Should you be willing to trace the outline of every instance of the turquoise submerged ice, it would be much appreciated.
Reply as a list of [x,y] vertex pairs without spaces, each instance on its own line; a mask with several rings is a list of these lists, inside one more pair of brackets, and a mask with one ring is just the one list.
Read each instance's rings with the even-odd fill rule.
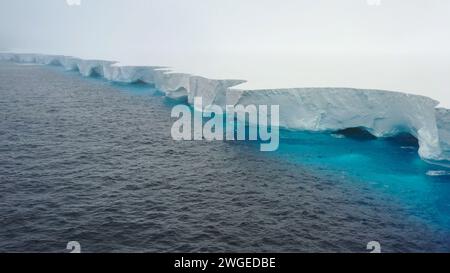
[[352,181],[356,183],[366,183],[369,188],[388,195],[408,209],[412,215],[419,217],[429,223],[444,229],[450,228],[450,169],[439,165],[429,164],[421,159],[417,153],[418,147],[417,140],[409,135],[403,135],[390,138],[377,139],[361,130],[347,130],[333,134],[329,134],[305,132],[281,131],[280,147],[276,154],[280,159],[309,166],[323,176],[344,181]]

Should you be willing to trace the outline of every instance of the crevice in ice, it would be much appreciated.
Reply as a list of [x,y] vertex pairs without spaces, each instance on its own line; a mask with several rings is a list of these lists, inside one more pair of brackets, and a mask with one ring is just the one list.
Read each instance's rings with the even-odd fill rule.
[[49,63],[49,65],[56,66],[62,66],[62,65],[59,61],[55,59],[56,60],[51,60]]
[[101,78],[103,77],[101,73],[96,69],[92,69],[88,76],[88,77],[95,78]]
[[400,133],[398,134],[387,138],[387,140],[398,145],[405,149],[409,148],[411,149],[415,149],[419,147],[419,143],[418,139],[414,136],[408,133]]
[[[380,138],[378,137],[370,133],[370,132],[367,128],[359,127],[353,128],[348,128],[340,130],[334,132],[333,135],[337,136],[341,136],[343,137],[360,141],[367,141],[376,140]],[[400,133],[394,134],[390,136],[383,137],[383,139],[401,147],[415,149],[419,147],[419,142],[416,137],[409,133],[401,132],[400,129]]]
[[377,137],[371,134],[367,129],[360,127],[357,127],[353,128],[349,128],[336,131],[334,134],[341,135],[347,138],[364,141],[367,140],[373,140],[377,139]]

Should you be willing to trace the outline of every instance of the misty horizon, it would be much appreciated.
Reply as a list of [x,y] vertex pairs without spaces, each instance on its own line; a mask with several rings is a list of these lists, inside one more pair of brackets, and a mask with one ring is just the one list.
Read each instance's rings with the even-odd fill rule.
[[276,1],[219,1],[141,0],[129,1],[83,0],[80,6],[69,6],[65,0],[15,1],[1,0],[0,5],[0,50],[5,51],[68,55],[82,58],[113,60],[126,65],[154,65],[171,67],[176,71],[220,79],[229,78],[247,80],[237,88],[254,89],[305,87],[344,87],[398,91],[428,96],[441,102],[441,106],[450,107],[449,88],[450,38],[448,28],[450,24],[450,3],[445,1],[381,1],[379,6],[369,5],[367,0],[327,1],[285,1],[281,4]]

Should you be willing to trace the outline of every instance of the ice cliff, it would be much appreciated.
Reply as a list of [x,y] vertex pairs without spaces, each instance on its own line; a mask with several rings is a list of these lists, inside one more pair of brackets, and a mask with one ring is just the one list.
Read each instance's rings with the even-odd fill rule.
[[391,136],[401,133],[409,133],[417,138],[420,146],[419,154],[422,158],[430,160],[450,160],[450,110],[444,109],[436,109],[438,102],[426,97],[396,92],[377,90],[366,90],[346,88],[307,88],[260,90],[242,90],[234,88],[245,80],[215,80],[189,74],[175,73],[164,67],[148,66],[121,66],[114,62],[99,60],[85,60],[68,56],[28,54],[0,53],[0,60],[12,61],[20,63],[32,63],[48,65],[59,65],[68,70],[77,70],[84,76],[99,76],[111,81],[125,83],[132,83],[141,82],[150,84],[170,98],[187,101],[192,104],[194,97],[202,97],[204,105],[216,104],[221,106],[241,104],[245,106],[251,104],[280,105],[280,126],[291,130],[334,131],[350,128],[363,128],[377,137],[384,137]]
[[272,90],[248,90],[243,92],[235,103],[240,105],[272,103],[280,105],[280,126],[290,129],[297,130],[324,131],[335,131],[348,128],[363,128],[375,136],[380,137],[394,136],[400,133],[410,133],[418,139],[420,147],[419,152],[421,157],[429,159],[439,159],[442,153],[436,121],[435,108],[438,102],[426,97],[379,90],[364,90],[345,88],[298,88],[294,89]]
[[440,141],[440,147],[442,152],[441,159],[449,160],[450,158],[450,109],[438,108],[436,111],[437,124],[439,137]]

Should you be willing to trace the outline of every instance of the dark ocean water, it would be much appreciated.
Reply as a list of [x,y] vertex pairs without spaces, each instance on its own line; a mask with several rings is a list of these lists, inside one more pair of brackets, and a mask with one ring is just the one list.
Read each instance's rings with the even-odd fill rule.
[[374,190],[367,184],[350,182],[338,175],[324,175],[299,162],[278,159],[278,155],[263,155],[253,144],[238,142],[176,142],[171,140],[170,129],[174,120],[170,118],[171,102],[160,96],[150,87],[142,85],[117,85],[98,79],[83,78],[74,72],[63,72],[59,67],[29,66],[0,63],[0,252],[64,252],[68,241],[80,241],[83,252],[365,252],[368,241],[380,241],[383,251],[449,251],[450,247],[448,233],[427,223],[407,210],[389,194]]

